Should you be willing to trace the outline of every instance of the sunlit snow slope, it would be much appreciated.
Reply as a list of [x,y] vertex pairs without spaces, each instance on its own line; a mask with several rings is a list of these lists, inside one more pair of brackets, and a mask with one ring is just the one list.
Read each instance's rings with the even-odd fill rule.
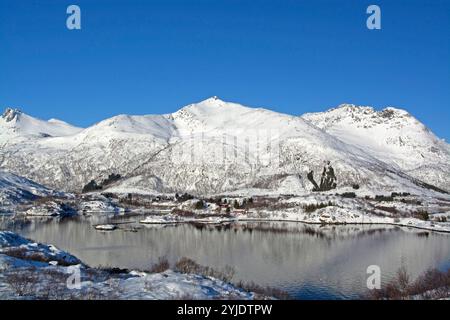
[[[392,153],[389,149],[390,145],[375,145],[373,141],[361,142],[357,137],[361,135],[372,136],[375,132],[367,133],[354,124],[354,136],[349,123],[348,134],[337,134],[345,131],[346,124],[342,124],[342,129],[331,131],[326,120],[320,121],[312,114],[300,117],[283,114],[260,108],[250,108],[213,97],[198,103],[189,105],[172,114],[136,116],[120,115],[103,121],[85,129],[76,128],[61,122],[37,120],[18,111],[8,109],[0,120],[0,168],[4,168],[50,187],[70,191],[80,191],[84,185],[94,178],[99,183],[111,173],[122,175],[122,179],[109,187],[122,192],[189,192],[201,194],[221,193],[239,190],[251,190],[295,194],[309,192],[313,187],[305,176],[312,170],[319,181],[324,164],[330,162],[336,172],[338,189],[350,188],[356,184],[371,190],[424,192],[423,184],[417,178],[444,188],[448,177],[448,167],[428,166],[428,175],[419,175],[414,171],[418,165],[424,166],[434,161],[441,163],[448,154],[448,145],[432,136],[439,151],[434,153],[427,145],[424,161],[415,163],[403,161],[400,154]],[[393,116],[388,112],[383,116],[378,117],[374,123],[368,122],[367,127],[384,125],[390,128],[409,126],[412,116]],[[411,133],[406,141],[413,141],[417,137]],[[393,148],[401,148],[394,136]],[[402,115],[406,112],[394,110],[394,114]],[[387,134],[379,139],[389,139]],[[416,149],[424,148],[425,142]]]
[[381,111],[377,111],[370,107],[360,107],[348,104],[323,112],[305,114],[302,117],[330,134],[347,143],[360,147],[373,156],[404,171],[410,175],[426,182],[450,191],[450,145],[437,137],[424,125],[406,111],[394,108],[387,108]]
[[28,179],[0,170],[0,208],[4,206],[20,203],[26,201],[32,200],[39,196],[46,196],[54,193],[51,190]]

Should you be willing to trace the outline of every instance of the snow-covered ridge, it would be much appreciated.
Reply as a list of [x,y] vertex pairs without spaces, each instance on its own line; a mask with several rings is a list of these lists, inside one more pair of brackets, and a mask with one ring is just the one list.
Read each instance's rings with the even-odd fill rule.
[[40,196],[44,196],[55,195],[56,193],[48,188],[43,186],[28,179],[0,170],[0,209],[6,206],[13,205],[27,201],[33,200]]
[[[306,177],[312,170],[318,179],[325,163],[331,162],[337,175],[337,188],[345,188],[357,184],[374,190],[422,192],[415,178],[448,190],[448,145],[438,139],[421,124],[405,111],[390,108],[378,113],[371,108],[348,105],[319,114],[308,114],[302,117],[283,114],[261,108],[252,108],[213,97],[198,103],[188,105],[173,114],[136,116],[120,115],[100,122],[86,129],[76,129],[72,134],[60,133],[51,135],[47,126],[61,125],[58,121],[42,122],[24,114],[9,111],[0,124],[0,144],[5,136],[7,141],[0,150],[0,166],[56,189],[78,191],[93,178],[98,182],[113,173],[122,175],[122,179],[113,186],[115,190],[138,190],[151,193],[166,192],[190,192],[200,194],[228,192],[246,189],[258,189],[273,193],[297,194],[311,191],[312,186]],[[18,119],[21,125],[14,136],[2,134]],[[410,151],[405,144],[427,160],[409,159]],[[48,135],[27,133],[47,131]],[[445,165],[429,166],[434,162]]]
[[41,120],[30,116],[24,113],[20,109],[7,108],[0,118],[0,144],[1,142],[1,136],[8,134],[25,135],[30,135],[38,137],[63,136],[69,136],[80,132],[82,129],[71,125],[63,121],[55,119],[51,119],[48,121]]
[[394,166],[416,178],[450,191],[450,145],[437,137],[423,124],[405,110],[390,107],[377,111],[371,107],[360,107],[353,105],[345,104],[338,107],[324,112],[310,113],[305,114],[301,117],[330,134],[347,143],[361,148],[376,158]]

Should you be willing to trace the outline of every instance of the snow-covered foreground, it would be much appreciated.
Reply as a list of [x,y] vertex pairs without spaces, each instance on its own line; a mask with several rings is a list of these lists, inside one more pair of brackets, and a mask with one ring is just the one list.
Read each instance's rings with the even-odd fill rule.
[[[214,278],[193,274],[185,274],[169,270],[158,273],[151,273],[135,271],[106,270],[90,268],[75,257],[50,245],[39,244],[8,231],[0,231],[0,299],[145,299],[255,299],[255,294],[240,289],[230,284]],[[77,289],[75,279],[79,269],[81,282]]]

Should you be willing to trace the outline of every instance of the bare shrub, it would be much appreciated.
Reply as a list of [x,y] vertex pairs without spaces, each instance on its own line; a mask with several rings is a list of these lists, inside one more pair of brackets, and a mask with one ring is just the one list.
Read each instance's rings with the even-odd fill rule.
[[17,294],[22,297],[25,296],[29,296],[33,295],[35,289],[39,281],[37,274],[29,270],[16,270],[4,273],[4,277],[5,281],[15,292]]
[[398,212],[398,211],[395,207],[381,206],[375,206],[375,210],[376,209],[388,212],[393,214],[397,214]]
[[18,247],[12,247],[14,248],[9,248],[5,249],[2,253],[15,258],[24,260],[26,258],[28,250],[26,248]]
[[190,293],[181,293],[183,294],[178,294],[177,296],[170,298],[173,300],[193,300],[195,299],[193,295]]
[[68,293],[66,285],[67,274],[50,268],[44,268],[39,270],[39,276],[40,280],[39,282],[39,286],[35,288],[35,294],[38,299],[51,300],[49,299],[56,300],[66,299]]
[[153,264],[150,269],[149,272],[154,273],[160,273],[165,271],[169,269],[170,268],[170,264],[167,258],[165,257],[159,257],[158,260],[158,262]]
[[285,291],[267,286],[261,286],[253,282],[245,282],[242,281],[235,283],[236,286],[246,291],[250,292],[254,292],[256,295],[256,299],[262,299],[270,297],[273,297],[278,299],[285,300],[291,299],[290,295]]
[[[33,267],[28,267],[24,268],[13,268],[9,269],[2,274],[4,280],[19,297],[25,297],[37,300],[64,300],[68,299],[87,300],[114,299],[120,299],[122,290],[119,285],[120,281],[108,280],[109,288],[93,286],[85,287],[81,290],[71,290],[67,288],[67,282],[68,274],[60,269],[52,267],[39,268]],[[98,283],[107,279],[95,277],[89,280]],[[91,271],[97,274],[106,272],[92,269]]]
[[43,254],[43,253],[35,251],[30,251],[29,249],[20,247],[12,247],[14,248],[9,248],[4,251],[3,253],[11,257],[12,257],[23,260],[27,260],[46,263],[56,259],[50,259]]
[[344,198],[356,198],[356,196],[355,192],[345,192],[340,195],[340,196]]
[[[230,282],[233,277],[234,277],[235,271],[233,267],[227,265],[224,269],[220,270],[214,269],[210,267],[201,265],[189,258],[183,256],[175,265],[175,270],[182,273],[186,273],[199,274],[203,276],[216,278],[221,280],[225,282]],[[269,287],[264,287],[254,283],[255,282],[244,282],[240,281],[232,284],[244,290],[249,292],[253,292],[257,294],[257,298],[262,299],[270,297],[273,297],[281,299],[289,299],[290,297],[288,293],[284,291],[275,288]]]
[[414,217],[421,220],[428,221],[429,219],[429,214],[427,210],[422,209],[415,212],[413,212],[413,217]]
[[42,196],[44,197],[39,197],[33,201],[37,205],[44,205],[50,202],[54,202],[55,198],[56,197],[48,196]]
[[408,290],[410,283],[410,277],[407,271],[406,267],[402,266],[397,272],[397,278],[398,286],[402,292],[406,292]]
[[63,266],[67,266],[72,265],[62,258],[59,258],[50,256],[46,256],[43,252],[35,251],[30,251],[29,249],[21,247],[13,247],[5,249],[2,253],[11,257],[17,258],[18,259],[38,262],[47,263],[51,261],[57,261],[59,265]]
[[203,276],[216,278],[221,280],[225,282],[230,282],[234,275],[235,271],[233,267],[227,265],[223,270],[218,270],[207,266],[203,266],[191,259],[186,257],[182,257],[175,265],[175,271],[188,274],[198,274]]
[[416,281],[412,284],[410,288],[410,292],[412,295],[416,295],[428,292],[436,289],[438,294],[442,293],[447,294],[450,289],[450,269],[445,273],[440,271],[436,269],[428,269],[425,273],[418,277]]
[[410,281],[410,277],[405,267],[401,267],[397,272],[397,276],[393,279],[380,290],[373,290],[368,294],[368,298],[375,299],[383,299],[394,300],[418,298],[423,299],[433,299],[448,298],[450,295],[450,269],[446,272],[442,272],[436,269],[429,269],[421,275],[413,282]]
[[205,205],[205,202],[202,200],[200,200],[196,202],[194,207],[196,208],[194,209],[200,210],[204,209]]
[[174,208],[171,213],[175,215],[186,217],[191,217],[195,216],[195,213],[193,211],[180,209],[178,208]]
[[394,201],[394,198],[392,196],[376,195],[374,199],[374,200],[379,201],[383,201],[390,202]]

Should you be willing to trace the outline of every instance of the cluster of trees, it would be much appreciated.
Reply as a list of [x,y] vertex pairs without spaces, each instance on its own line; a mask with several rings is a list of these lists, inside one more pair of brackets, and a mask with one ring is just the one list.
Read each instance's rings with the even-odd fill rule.
[[244,209],[248,207],[249,205],[253,204],[253,198],[245,198],[241,201],[243,202],[239,202],[236,198],[233,203],[233,207],[236,209]]
[[184,202],[188,200],[194,199],[194,196],[190,194],[186,193],[180,194],[176,193],[175,196],[175,200],[179,202]]
[[317,203],[303,205],[303,207],[304,211],[310,213],[316,211],[317,209],[324,208],[330,206],[335,206],[334,202],[328,201],[328,203],[325,202]]
[[82,192],[84,193],[96,191],[104,189],[103,188],[103,187],[111,184],[121,179],[121,175],[112,173],[105,179],[100,183],[99,184],[94,180],[92,180],[87,184],[83,187]]
[[195,209],[202,210],[200,209],[204,209],[205,205],[205,202],[202,200],[200,200],[196,202],[195,205]]
[[113,183],[121,179],[121,175],[120,174],[116,174],[112,173],[102,182],[102,186],[105,186]]
[[102,186],[97,184],[95,180],[91,180],[90,182],[83,187],[82,192],[85,193],[91,192],[95,191],[103,189],[102,188]]

